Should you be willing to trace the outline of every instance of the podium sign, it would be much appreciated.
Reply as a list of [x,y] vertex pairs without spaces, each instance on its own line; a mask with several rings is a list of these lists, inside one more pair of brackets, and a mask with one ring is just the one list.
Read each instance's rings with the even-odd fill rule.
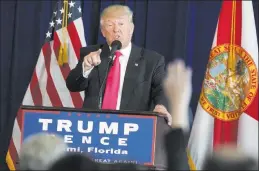
[[155,150],[156,130],[157,116],[151,116],[128,114],[122,114],[89,112],[45,110],[28,110],[24,109],[22,117],[22,141],[31,135],[41,132],[45,132],[58,134],[64,137],[64,141],[70,147],[66,150],[69,152],[85,152],[97,162],[110,163],[131,163],[149,165],[154,165],[155,155],[154,157]]

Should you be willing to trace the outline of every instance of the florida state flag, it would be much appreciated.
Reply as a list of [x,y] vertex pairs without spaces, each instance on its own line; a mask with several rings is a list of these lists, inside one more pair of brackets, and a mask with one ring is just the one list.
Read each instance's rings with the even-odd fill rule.
[[214,150],[218,145],[227,144],[236,144],[238,148],[249,155],[258,159],[258,73],[258,46],[255,23],[252,1],[229,1],[225,0],[222,3],[214,39],[208,61],[207,68],[199,101],[188,146],[189,163],[192,170],[201,170],[206,155]]

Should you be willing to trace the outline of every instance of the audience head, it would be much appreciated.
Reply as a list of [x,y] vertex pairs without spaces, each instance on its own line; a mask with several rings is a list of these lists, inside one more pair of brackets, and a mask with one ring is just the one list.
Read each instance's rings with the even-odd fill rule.
[[96,163],[89,158],[85,155],[80,153],[71,153],[64,156],[62,157],[53,164],[53,165],[48,169],[52,171],[61,170],[72,170],[79,171],[96,170],[101,170],[98,168],[100,168],[98,163]]
[[120,5],[111,5],[104,9],[102,13],[101,12],[101,17],[100,22],[102,35],[104,36],[109,46],[115,40],[119,40],[122,44],[122,48],[124,48],[129,45],[130,41],[131,43],[132,35],[134,30],[133,17],[133,13],[128,6]]
[[144,170],[149,171],[147,170],[152,170],[152,169],[146,166],[137,164],[129,163],[114,163],[112,164],[100,164],[100,170],[114,170],[112,171],[119,170],[127,170],[131,171],[136,170]]
[[19,158],[19,170],[46,170],[49,166],[50,165],[66,153],[67,145],[66,145],[61,137],[57,135],[45,133],[39,133],[26,138],[21,147]]
[[254,170],[258,167],[255,160],[250,157],[246,155],[240,151],[234,146],[230,145],[225,145],[216,149],[212,156],[208,157],[206,163],[205,161],[204,170]]

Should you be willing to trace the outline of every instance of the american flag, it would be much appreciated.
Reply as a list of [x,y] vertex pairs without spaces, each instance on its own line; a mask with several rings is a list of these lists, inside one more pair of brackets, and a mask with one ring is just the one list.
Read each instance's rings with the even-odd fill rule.
[[[59,107],[71,107],[80,108],[83,103],[83,92],[69,92],[66,86],[65,80],[69,73],[76,65],[80,56],[80,48],[86,46],[82,16],[81,1],[69,1],[65,0],[63,1],[57,2],[56,7],[51,18],[44,43],[41,49],[35,69],[23,100],[22,105],[40,106]],[[19,110],[15,119],[13,128],[13,132],[6,159],[8,166],[10,170],[15,170],[16,168],[15,164],[18,158],[20,148],[21,136],[21,110]]]

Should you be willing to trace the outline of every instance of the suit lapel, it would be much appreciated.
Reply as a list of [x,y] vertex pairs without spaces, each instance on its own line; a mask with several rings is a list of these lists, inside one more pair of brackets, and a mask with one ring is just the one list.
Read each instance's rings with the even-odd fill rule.
[[110,50],[108,44],[104,44],[102,48],[102,51],[100,55],[101,61],[102,62],[98,65],[97,69],[98,67],[99,81],[101,87],[102,82],[103,82],[105,75],[108,65],[108,60],[109,62],[108,58],[109,60],[108,56],[110,52]]
[[132,43],[132,47],[130,55],[127,66],[125,75],[124,80],[122,93],[121,100],[120,108],[123,109],[127,106],[136,84],[140,81],[137,76],[140,72],[141,66],[141,48],[138,47],[133,44]]

